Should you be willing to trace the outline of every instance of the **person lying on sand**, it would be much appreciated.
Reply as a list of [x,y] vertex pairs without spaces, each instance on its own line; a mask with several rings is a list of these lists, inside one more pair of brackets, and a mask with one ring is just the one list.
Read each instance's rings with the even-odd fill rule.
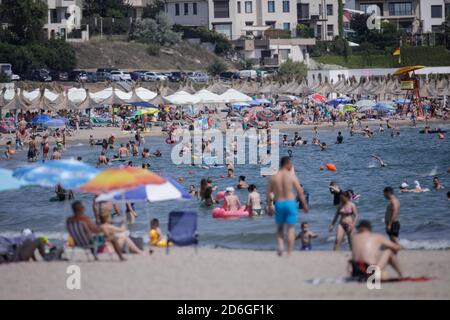
[[352,245],[352,259],[350,260],[351,268],[351,277],[365,282],[371,274],[367,272],[370,266],[375,266],[379,268],[381,272],[381,279],[387,279],[387,275],[385,269],[387,265],[390,265],[397,273],[400,278],[404,277],[398,261],[397,252],[402,248],[397,244],[379,234],[373,233],[371,223],[366,220],[361,220],[357,227],[358,233],[352,237],[351,241]]

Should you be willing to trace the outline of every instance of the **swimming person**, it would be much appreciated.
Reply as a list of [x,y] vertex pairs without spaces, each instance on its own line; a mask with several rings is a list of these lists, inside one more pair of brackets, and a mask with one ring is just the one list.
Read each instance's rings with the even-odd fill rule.
[[316,238],[319,236],[309,230],[309,224],[306,222],[302,222],[301,225],[301,231],[297,237],[296,239],[300,239],[302,244],[301,245],[301,250],[304,251],[308,251],[312,250],[311,239]]
[[433,179],[433,186],[435,190],[445,189],[444,188],[444,187],[437,176],[436,175]]
[[260,194],[257,191],[256,185],[252,184],[248,187],[249,195],[248,193],[247,206],[247,211],[249,211],[251,215],[261,215],[262,213],[260,198]]
[[340,205],[337,210],[332,222],[329,227],[329,232],[332,232],[337,221],[340,217],[340,221],[336,229],[336,237],[335,241],[334,250],[336,251],[340,250],[340,246],[345,234],[347,235],[348,241],[351,248],[351,236],[358,217],[358,212],[355,204],[351,201],[351,197],[350,192],[346,191],[340,194]]
[[247,189],[248,187],[248,185],[246,181],[246,177],[244,176],[240,176],[239,179],[237,187],[237,189]]
[[288,157],[282,157],[280,161],[280,170],[274,175],[270,177],[268,185],[266,198],[268,214],[273,215],[273,209],[271,201],[271,195],[273,192],[274,196],[275,219],[277,226],[277,231],[278,255],[281,256],[284,250],[284,232],[285,226],[287,226],[288,246],[287,254],[290,255],[294,247],[295,235],[295,224],[297,223],[298,215],[297,201],[292,190],[294,188],[299,199],[302,204],[304,212],[307,213],[309,210],[304,194],[304,192],[296,175],[292,173],[293,171],[293,165],[291,159]]
[[394,195],[394,191],[392,187],[386,187],[383,192],[385,198],[389,201],[388,205],[386,209],[385,216],[386,232],[392,242],[399,243],[398,239],[400,230],[399,214],[400,212],[400,203],[396,196]]
[[401,249],[400,245],[391,241],[379,234],[372,233],[372,227],[370,222],[366,220],[362,220],[357,227],[358,232],[351,238],[352,248],[352,260],[350,261],[352,268],[351,277],[361,281],[366,281],[371,274],[368,273],[368,269],[371,265],[379,268],[381,272],[381,278],[386,279],[387,277],[383,272],[388,264],[398,273],[399,277],[402,277],[402,273],[396,253]]
[[343,137],[341,132],[339,130],[338,135],[336,139],[336,144],[342,144],[343,142]]
[[371,155],[372,157],[379,161],[381,167],[385,167],[386,165],[386,164],[379,156],[375,155]]

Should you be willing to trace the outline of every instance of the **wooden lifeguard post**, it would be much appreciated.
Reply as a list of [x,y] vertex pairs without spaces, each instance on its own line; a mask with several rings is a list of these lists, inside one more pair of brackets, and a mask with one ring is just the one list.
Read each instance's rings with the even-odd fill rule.
[[[419,108],[418,112],[420,116],[423,116],[422,100],[420,94],[420,82],[418,77],[416,76],[415,71],[425,68],[425,66],[417,65],[415,66],[411,66],[403,67],[395,71],[393,75],[401,78],[401,89],[406,91],[405,97],[404,99],[403,106],[407,105],[409,109],[414,101],[417,98],[417,104]],[[405,99],[409,99],[409,103],[407,104]]]

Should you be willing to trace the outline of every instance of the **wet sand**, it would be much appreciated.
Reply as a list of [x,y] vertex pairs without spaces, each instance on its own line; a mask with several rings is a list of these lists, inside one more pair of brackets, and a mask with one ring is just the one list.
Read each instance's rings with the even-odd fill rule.
[[[306,281],[316,278],[341,277],[346,276],[346,264],[350,256],[350,252],[296,252],[290,257],[279,258],[273,251],[234,250],[199,248],[197,254],[193,248],[175,248],[166,256],[164,249],[157,250],[152,256],[130,257],[127,262],[119,262],[115,256],[113,261],[108,255],[103,255],[99,262],[86,262],[85,254],[78,252],[73,262],[34,262],[0,265],[0,299],[224,299],[390,299],[450,299],[450,251],[402,251],[398,255],[406,275],[436,277],[431,282],[383,283],[380,290],[368,290],[365,284],[355,283],[327,284],[312,285]],[[81,290],[66,289],[67,266],[77,264],[81,269]],[[394,276],[393,270],[388,270],[390,275]]]

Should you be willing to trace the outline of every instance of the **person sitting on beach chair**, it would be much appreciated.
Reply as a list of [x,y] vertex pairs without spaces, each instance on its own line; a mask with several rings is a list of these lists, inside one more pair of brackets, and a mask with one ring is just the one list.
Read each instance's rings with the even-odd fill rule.
[[352,258],[349,262],[351,266],[351,276],[359,281],[366,281],[372,274],[368,273],[370,265],[379,268],[381,275],[381,279],[386,279],[385,266],[390,265],[397,272],[400,278],[402,277],[402,272],[397,257],[397,252],[402,248],[398,244],[386,238],[380,234],[372,233],[372,227],[370,222],[366,220],[361,220],[357,227],[358,233],[352,237]]
[[[79,247],[86,250],[89,249],[97,261],[97,256],[98,242],[95,241],[94,236],[102,233],[103,231],[100,227],[93,223],[91,219],[84,214],[85,208],[81,201],[76,201],[72,203],[73,215],[66,220],[66,227],[74,243],[74,247]],[[115,238],[106,236],[106,241],[110,243],[119,257],[120,260],[125,260],[117,240]]]

